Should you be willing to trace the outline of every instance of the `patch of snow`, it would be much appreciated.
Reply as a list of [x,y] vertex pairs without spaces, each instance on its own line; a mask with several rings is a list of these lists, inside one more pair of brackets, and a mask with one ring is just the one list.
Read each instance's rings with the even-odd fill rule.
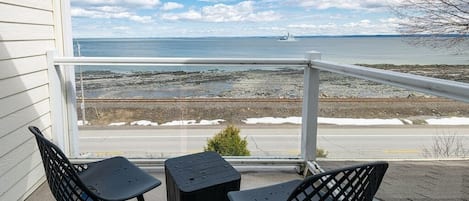
[[[404,124],[401,120],[397,119],[363,119],[341,118],[330,118],[318,117],[318,123],[321,124],[345,125],[402,125]],[[261,118],[248,118],[242,121],[247,124],[282,124],[286,123],[295,124],[301,124],[303,118],[299,117],[289,117],[285,118],[267,117]]]
[[289,117],[285,118],[269,117],[265,117],[261,118],[247,118],[246,120],[242,120],[244,123],[249,124],[282,124],[286,123],[297,124],[301,124],[301,117]]
[[111,123],[107,126],[123,126],[127,124],[126,122],[117,122],[113,123]]
[[403,121],[405,124],[412,125],[413,123],[411,120],[405,119],[400,120]]
[[222,122],[223,122],[226,120],[220,119],[217,119],[213,120],[202,120],[197,124],[200,125],[219,125],[221,121]]
[[469,118],[467,117],[451,117],[447,118],[431,119],[426,119],[425,121],[430,125],[469,125]]
[[[318,117],[318,124],[346,125],[402,125],[406,124],[410,125],[414,123],[411,120],[405,119],[369,119],[337,118],[332,118]],[[261,118],[248,118],[245,120],[241,120],[246,124],[302,124],[302,117],[288,117],[284,118],[278,117],[263,117]],[[469,118],[465,117],[448,117],[450,118],[429,119],[425,120],[429,125],[469,125]],[[198,124],[196,120],[177,120],[160,124],[163,126],[173,126],[196,125],[218,125],[226,120],[220,119],[213,120],[201,120]],[[158,126],[158,123],[145,120],[138,121],[130,122],[130,125],[135,126]],[[123,126],[127,124],[126,122],[117,122],[113,123],[110,123],[109,126]],[[78,121],[78,126],[83,126],[82,119]],[[90,125],[87,120],[84,125]]]
[[78,120],[77,123],[78,126],[90,125],[91,124],[87,121],[83,122],[83,120]]
[[164,126],[176,126],[193,125],[219,125],[220,123],[226,121],[222,119],[216,119],[214,120],[201,120],[198,124],[196,120],[177,120],[169,122],[167,122],[160,125]]
[[133,126],[135,125],[140,126],[158,126],[158,123],[149,121],[147,120],[140,120],[138,121],[134,121],[129,124]]
[[194,125],[196,122],[196,120],[177,120],[173,121],[161,124],[161,125],[166,126],[175,126],[190,125]]
[[396,118],[392,119],[364,119],[358,118],[360,119],[344,118],[327,118],[319,117],[318,119],[318,123],[320,124],[324,124],[345,125],[404,125],[404,124],[401,120]]

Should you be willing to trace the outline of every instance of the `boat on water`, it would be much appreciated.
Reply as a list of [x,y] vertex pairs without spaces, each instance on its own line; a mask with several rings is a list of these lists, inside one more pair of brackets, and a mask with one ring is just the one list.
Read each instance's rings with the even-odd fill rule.
[[293,35],[288,32],[287,35],[285,35],[279,38],[279,41],[296,41],[296,40]]

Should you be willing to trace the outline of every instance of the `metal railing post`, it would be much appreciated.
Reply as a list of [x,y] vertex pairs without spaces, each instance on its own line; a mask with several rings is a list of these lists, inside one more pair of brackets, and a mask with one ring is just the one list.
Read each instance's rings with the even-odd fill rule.
[[75,74],[74,67],[66,67],[64,70],[64,80],[67,80],[63,83],[65,84],[64,88],[64,93],[67,105],[65,105],[67,113],[65,114],[67,118],[67,122],[65,123],[67,126],[68,140],[70,149],[70,156],[76,157],[79,156],[79,135],[77,123],[78,120],[77,115],[77,108],[76,91]]
[[312,67],[311,61],[316,60],[321,58],[321,53],[314,51],[310,51],[305,54],[306,59],[310,60],[309,64],[305,67],[304,72],[304,91],[303,95],[302,118],[302,127],[301,148],[301,152],[302,158],[306,161],[311,161],[316,159],[317,133],[318,104],[319,98],[319,70]]
[[60,65],[55,65],[56,52],[52,51],[48,51],[46,54],[47,59],[49,82],[49,86],[52,128],[52,132],[53,140],[67,155],[75,157],[78,156],[78,130],[76,126],[76,105],[74,80],[73,69],[69,68],[63,71]]
[[70,152],[66,138],[65,133],[66,130],[64,124],[64,115],[65,113],[63,105],[64,105],[63,101],[62,88],[62,79],[60,69],[58,69],[54,63],[54,59],[56,52],[54,51],[48,51],[46,54],[48,69],[49,84],[50,104],[51,117],[52,129],[51,127],[52,140],[66,153]]

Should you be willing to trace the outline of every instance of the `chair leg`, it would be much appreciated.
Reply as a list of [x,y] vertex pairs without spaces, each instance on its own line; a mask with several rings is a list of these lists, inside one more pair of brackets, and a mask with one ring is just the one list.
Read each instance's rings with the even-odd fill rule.
[[140,201],[144,201],[144,199],[143,194],[138,196],[137,195],[137,200]]

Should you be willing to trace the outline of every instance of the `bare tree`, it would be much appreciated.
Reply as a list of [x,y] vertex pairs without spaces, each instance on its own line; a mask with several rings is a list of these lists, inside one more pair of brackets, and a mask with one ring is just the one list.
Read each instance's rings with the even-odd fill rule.
[[444,134],[433,137],[433,142],[431,147],[423,147],[422,153],[425,158],[466,158],[469,154],[469,149],[464,147],[464,140],[463,136],[458,135],[455,133],[451,134]]
[[399,23],[398,32],[405,35],[414,35],[412,42],[417,45],[422,45],[434,47],[461,47],[467,49],[469,46],[469,0],[399,0],[399,3],[392,7],[393,12],[401,19]]

